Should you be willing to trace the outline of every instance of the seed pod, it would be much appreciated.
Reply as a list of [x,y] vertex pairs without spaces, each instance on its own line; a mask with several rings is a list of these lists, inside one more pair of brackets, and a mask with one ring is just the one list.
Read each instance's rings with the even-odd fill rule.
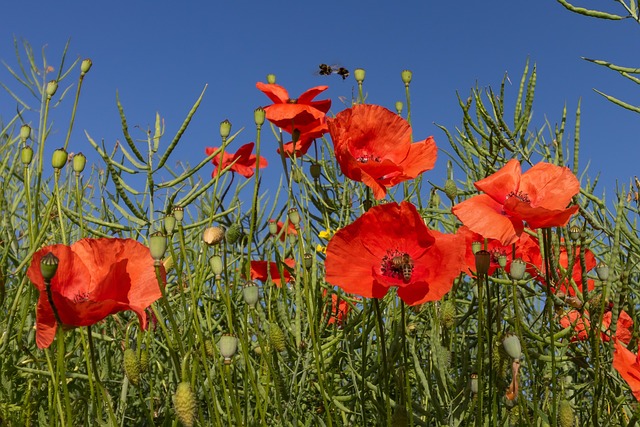
[[278,352],[284,351],[286,347],[286,343],[284,334],[282,330],[277,323],[269,323],[269,340],[272,347]]
[[235,354],[237,350],[237,346],[238,340],[234,335],[229,334],[225,334],[220,338],[219,344],[220,352],[224,358],[224,364],[231,364],[231,359]]
[[220,227],[215,226],[206,228],[203,234],[203,240],[207,245],[212,246],[221,243],[224,239],[225,234],[223,229]]
[[31,146],[24,146],[21,151],[21,159],[22,163],[24,166],[28,166],[32,161],[34,152]]
[[276,75],[271,73],[267,75],[266,78],[268,84],[275,84],[276,82]]
[[25,142],[30,136],[31,134],[31,128],[29,125],[25,124],[21,126],[20,133],[20,137],[21,141]]
[[507,333],[504,337],[502,342],[505,350],[509,356],[513,359],[520,359],[521,355],[521,345],[518,337],[512,333]]
[[172,235],[176,225],[176,219],[174,215],[173,214],[169,214],[164,217],[163,222],[164,228],[167,235],[170,236]]
[[559,401],[558,410],[558,425],[561,427],[573,427],[575,424],[575,417],[573,408],[568,400],[563,399]]
[[138,359],[134,350],[130,348],[127,348],[124,353],[124,370],[127,377],[130,383],[137,386],[140,380],[140,363]]
[[88,58],[86,59],[84,59],[81,64],[81,74],[83,75],[85,74],[91,69],[92,65],[92,60]]
[[361,68],[356,68],[354,71],[354,77],[358,83],[362,83],[365,79],[365,70]]
[[196,403],[194,394],[189,383],[183,381],[178,386],[176,392],[173,397],[173,401],[176,414],[181,423],[186,427],[191,427],[194,425],[196,408]]
[[154,232],[149,238],[149,245],[150,253],[152,257],[155,261],[160,261],[163,257],[166,251],[167,247],[167,240],[165,236],[162,232]]
[[453,202],[457,196],[457,192],[458,192],[457,186],[454,180],[450,179],[446,179],[444,187],[444,191],[448,198]]
[[149,368],[149,354],[148,349],[144,348],[141,350],[139,362],[140,366],[140,372],[143,373],[147,372]]
[[401,76],[403,83],[407,86],[408,86],[412,79],[412,72],[409,70],[404,70],[401,72]]
[[65,149],[64,148],[60,148],[55,150],[52,156],[52,165],[54,169],[58,170],[62,169],[65,165],[68,159],[68,155]]
[[225,138],[229,136],[231,130],[231,126],[232,126],[230,121],[225,119],[225,120],[220,123],[220,134],[222,138]]
[[253,282],[248,281],[250,282],[246,282],[243,288],[243,294],[244,300],[246,304],[253,308],[257,302],[259,298],[259,289],[257,285]]
[[53,81],[49,81],[46,87],[46,93],[49,99],[50,98],[56,93],[56,92],[58,88],[58,82],[55,80],[51,80]]
[[526,271],[526,264],[522,259],[518,258],[514,260],[513,260],[510,267],[510,275],[513,280],[520,280],[523,278]]
[[444,328],[449,329],[453,327],[455,323],[456,313],[456,308],[454,303],[450,300],[445,300],[442,304],[440,308],[440,319],[442,324]]
[[81,153],[77,153],[77,154],[73,156],[73,167],[75,174],[79,174],[83,172],[86,164],[86,157],[85,155]]
[[260,107],[254,110],[254,119],[255,123],[257,126],[261,126],[265,122],[266,114],[265,110]]
[[238,241],[238,240],[242,235],[242,229],[240,225],[241,224],[233,223],[227,229],[225,234],[225,238],[228,244],[232,245],[233,244]]

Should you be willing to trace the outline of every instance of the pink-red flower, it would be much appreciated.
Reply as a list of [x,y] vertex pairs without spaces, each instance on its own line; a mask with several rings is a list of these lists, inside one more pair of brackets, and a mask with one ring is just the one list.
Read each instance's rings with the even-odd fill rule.
[[640,402],[640,356],[635,355],[629,350],[618,340],[614,339],[614,345],[613,366],[627,383],[636,399]]
[[326,301],[326,307],[330,307],[330,310],[325,314],[328,318],[327,324],[329,325],[336,324],[336,326],[341,327],[346,319],[348,313],[350,309],[348,302],[344,299],[339,297],[338,294],[334,293],[331,294],[331,300],[329,303],[327,296],[327,292],[325,289],[322,294]]
[[343,173],[350,179],[363,183],[372,189],[376,199],[381,199],[385,197],[387,189],[401,182],[413,179],[423,172],[433,168],[437,157],[437,147],[432,137],[413,144],[411,127],[405,119],[383,107],[375,105],[356,105],[341,112],[334,118],[328,120],[329,131],[333,142],[336,158]]
[[313,101],[315,97],[328,88],[328,86],[317,86],[306,91],[297,98],[291,98],[285,88],[276,84],[266,84],[259,82],[255,86],[270,98],[273,104],[265,107],[266,117],[268,120],[285,131],[291,134],[295,128],[302,134],[308,133],[313,129],[324,128],[326,133],[325,116],[331,105],[331,100],[327,99],[325,100]]
[[[147,328],[146,308],[162,296],[155,272],[154,262],[147,247],[134,240],[110,238],[91,239],[87,238],[79,241],[70,246],[59,244],[45,247],[34,254],[27,275],[36,288],[40,291],[36,312],[36,342],[39,348],[46,348],[52,343],[58,325],[47,295],[45,283],[40,270],[40,264],[43,257],[51,252],[59,260],[57,271],[50,284],[53,302],[63,326],[87,326],[92,325],[110,315],[121,311],[132,310],[137,314],[142,330]],[[160,266],[163,283],[165,274],[164,268]]]
[[298,234],[296,229],[292,222],[288,221],[285,229],[285,224],[281,221],[277,221],[276,224],[277,230],[276,235],[279,236],[281,241],[286,241],[287,236],[291,235],[295,236]]
[[573,196],[577,194],[580,188],[578,180],[568,168],[542,162],[538,163],[526,172],[522,174],[519,160],[513,159],[501,169],[492,175],[475,183],[476,188],[485,193],[473,197],[454,206],[452,212],[471,230],[487,238],[498,239],[505,245],[515,242],[522,233],[525,221],[532,229],[566,225],[570,218],[578,209],[577,205],[567,207]]
[[[581,313],[577,310],[570,310],[560,318],[560,323],[563,328],[573,326],[575,333],[574,340],[584,340],[588,339],[589,333],[591,326],[590,317],[588,312]],[[630,342],[632,335],[633,320],[624,310],[620,310],[616,330],[616,339],[626,344]],[[602,326],[601,339],[609,342],[611,334],[610,328],[612,316],[612,311],[609,310],[604,313],[602,320]]]
[[398,295],[406,304],[414,305],[439,299],[451,289],[454,280],[465,267],[464,252],[464,239],[457,235],[445,234],[428,229],[415,206],[407,202],[381,204],[370,209],[354,222],[339,230],[332,238],[328,244],[326,255],[326,282],[339,286],[347,292],[367,297],[382,298],[391,287],[398,287]]
[[251,261],[250,263],[251,267],[250,276],[252,280],[259,280],[264,283],[270,280],[277,286],[281,287],[283,283],[287,283],[291,280],[292,276],[290,272],[294,267],[295,263],[295,259],[285,259],[283,263],[280,264],[273,261]]
[[[252,142],[242,146],[233,154],[224,152],[215,156],[212,160],[214,166],[212,174],[212,178],[216,176],[219,170],[221,170],[231,165],[230,170],[238,173],[247,178],[252,177],[257,166],[257,158],[255,154],[252,154],[254,145],[254,143]],[[205,152],[207,156],[213,154],[219,148],[215,147],[206,147]],[[268,164],[267,160],[262,156],[260,157],[259,166],[260,169],[265,168]]]

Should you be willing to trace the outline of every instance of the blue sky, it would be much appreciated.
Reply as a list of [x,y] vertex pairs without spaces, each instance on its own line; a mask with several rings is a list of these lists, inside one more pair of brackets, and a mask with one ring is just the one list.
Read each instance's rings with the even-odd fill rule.
[[[358,66],[367,70],[365,85],[369,101],[391,108],[405,96],[399,72],[409,68],[415,75],[411,86],[414,137],[419,140],[433,134],[440,147],[448,148],[446,136],[434,123],[453,129],[462,122],[455,91],[466,97],[473,85],[497,87],[506,71],[514,84],[507,92],[513,100],[527,58],[537,64],[538,80],[533,122],[540,128],[547,118],[553,125],[559,121],[565,102],[572,119],[578,100],[582,98],[582,135],[581,171],[591,159],[590,176],[599,172],[610,196],[617,180],[625,184],[637,173],[639,123],[637,115],[612,105],[593,91],[595,87],[631,103],[640,104],[636,86],[613,72],[582,60],[582,56],[607,60],[626,66],[638,66],[634,57],[638,25],[631,21],[615,22],[597,20],[572,14],[554,1],[493,0],[488,2],[413,1],[280,1],[175,2],[159,1],[63,2],[11,2],[2,6],[5,18],[0,32],[0,59],[14,67],[13,37],[28,40],[38,54],[42,46],[54,66],[67,40],[71,40],[69,59],[90,57],[95,65],[86,79],[69,151],[92,153],[82,131],[86,130],[97,140],[104,139],[109,147],[122,137],[114,96],[118,90],[134,137],[144,137],[132,128],[153,126],[156,111],[166,119],[167,144],[205,84],[209,86],[203,102],[172,161],[186,161],[193,164],[202,158],[206,146],[219,145],[219,121],[230,119],[234,131],[246,127],[236,146],[254,140],[253,109],[270,102],[254,85],[269,73],[276,73],[278,81],[294,96],[312,86],[328,83],[333,114],[343,108],[338,96],[350,96],[356,81],[313,75],[319,63],[339,63],[352,70]],[[7,121],[17,106],[6,93],[0,90],[0,116]],[[68,116],[57,119],[60,132],[52,136],[51,149],[63,144]],[[274,151],[268,150],[269,136],[262,148],[274,167],[273,177],[280,175]],[[443,174],[447,161],[443,153],[434,173]],[[0,81],[11,82],[6,69],[0,69]],[[592,8],[603,3],[591,0],[579,4]],[[615,2],[605,3],[616,11]]]

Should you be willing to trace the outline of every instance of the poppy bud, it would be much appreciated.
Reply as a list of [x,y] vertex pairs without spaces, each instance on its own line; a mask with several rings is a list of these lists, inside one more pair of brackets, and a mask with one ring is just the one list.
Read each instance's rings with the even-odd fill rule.
[[255,124],[258,126],[262,126],[260,125],[264,124],[266,115],[265,110],[261,107],[260,107],[254,110],[254,116]]
[[26,146],[22,148],[21,153],[21,160],[24,166],[28,166],[32,161],[33,157],[33,150],[30,146]]
[[522,259],[518,258],[512,261],[510,268],[510,275],[513,280],[521,280],[524,276],[524,274],[526,270],[526,264]]
[[299,129],[295,128],[294,128],[291,135],[292,135],[292,142],[296,143],[297,142],[299,141],[300,137],[301,134]]
[[253,282],[246,282],[243,288],[243,294],[244,300],[246,304],[253,308],[257,302],[259,297],[259,289],[257,285]]
[[183,381],[178,386],[176,392],[173,397],[173,401],[176,414],[181,423],[186,427],[192,427],[194,424],[196,412],[196,402],[195,397],[189,382]]
[[269,323],[269,337],[270,343],[274,349],[278,352],[284,351],[286,347],[286,343],[284,334],[282,330],[277,323]]
[[214,255],[209,259],[209,263],[214,275],[219,276],[220,276],[223,270],[223,264],[222,257],[219,255]]
[[498,256],[498,263],[501,268],[505,268],[507,263],[507,256],[503,254],[502,254]]
[[147,348],[142,348],[140,355],[139,362],[140,368],[140,372],[143,373],[147,372],[149,368],[149,352]]
[[81,75],[86,75],[84,74],[88,73],[92,66],[92,60],[88,58],[86,59],[84,59],[81,64]]
[[404,106],[402,101],[396,101],[395,106],[396,111],[399,116],[401,114],[403,110],[403,106]]
[[444,191],[448,198],[453,202],[457,195],[458,190],[455,181],[451,179],[446,179],[444,187]]
[[300,222],[300,216],[297,208],[290,208],[288,212],[288,217],[291,223],[292,223],[297,229]]
[[50,281],[55,275],[59,264],[59,260],[52,252],[48,252],[41,260],[40,263],[40,267],[42,276],[45,281]]
[[521,345],[518,337],[512,333],[507,333],[504,337],[502,343],[505,350],[509,356],[513,359],[520,359],[521,355]]
[[598,277],[601,281],[605,281],[608,279],[609,275],[609,268],[606,264],[601,262],[597,264],[596,268],[596,272]]
[[215,354],[214,351],[213,342],[209,339],[204,342],[204,346],[205,352],[208,358],[213,358]]
[[77,153],[77,154],[73,156],[73,168],[75,173],[78,174],[82,173],[85,167],[86,163],[86,156],[82,153]]
[[230,135],[231,127],[232,126],[230,121],[225,119],[225,120],[220,123],[220,134],[222,138],[226,138]]
[[163,223],[165,231],[167,235],[171,235],[173,232],[175,228],[176,223],[176,219],[174,215],[170,214],[169,214],[164,217]]
[[476,373],[472,373],[470,376],[470,387],[471,391],[474,395],[478,393],[478,374]]
[[271,73],[267,75],[266,78],[268,84],[275,84],[276,82],[276,75]]
[[571,226],[569,230],[569,235],[571,239],[572,240],[576,241],[577,240],[580,238],[581,231],[580,227],[573,225],[575,226]]
[[203,234],[203,239],[206,244],[210,246],[216,245],[220,243],[224,240],[224,234],[225,236],[224,230],[220,227],[215,226],[206,228]]
[[365,211],[365,212],[369,210],[372,206],[373,202],[369,199],[368,199],[363,202],[363,207]]
[[165,253],[167,246],[167,241],[165,235],[161,232],[154,232],[149,238],[149,245],[150,253],[152,257],[155,261],[160,261],[163,257]]
[[575,422],[575,417],[573,408],[568,400],[564,399],[559,401],[558,408],[558,427],[573,427]]
[[30,136],[31,130],[30,126],[26,124],[25,124],[21,126],[20,133],[20,137],[21,141],[25,142]]
[[181,206],[177,206],[179,205],[175,206],[174,206],[172,211],[174,216],[178,222],[182,222],[182,221],[184,217],[184,208]]
[[54,169],[59,170],[64,167],[68,159],[68,155],[65,149],[64,148],[60,148],[55,150],[52,156],[52,165]]
[[55,80],[49,81],[46,87],[46,93],[48,97],[49,98],[50,98],[56,93],[58,86],[58,82]]
[[317,179],[320,177],[321,172],[321,168],[319,164],[315,163],[313,163],[310,167],[310,173],[312,177],[312,178]]
[[302,168],[296,167],[294,167],[291,172],[292,178],[294,182],[299,183],[303,180],[304,176],[304,174],[301,169]]
[[303,258],[304,262],[304,265],[306,269],[310,269],[312,267],[313,263],[313,256],[309,253],[305,253]]
[[233,335],[229,334],[225,334],[220,338],[219,344],[220,352],[224,358],[224,363],[228,365],[231,363],[231,359],[235,354],[237,350],[237,338]]
[[234,244],[242,235],[242,229],[240,225],[241,224],[233,223],[226,230],[225,234],[225,238],[228,244]]
[[412,72],[409,70],[403,70],[401,73],[401,77],[403,82],[405,85],[406,86],[408,86],[412,79]]
[[479,275],[485,275],[488,273],[490,265],[491,256],[489,252],[484,250],[481,250],[475,253],[475,261],[477,273]]
[[130,348],[127,348],[124,353],[124,368],[125,374],[130,382],[134,385],[138,386],[140,378],[140,365],[138,359],[134,350]]
[[443,326],[447,329],[449,329],[454,326],[455,322],[456,312],[456,308],[454,303],[450,300],[445,300],[442,304],[440,308],[440,319]]
[[472,242],[472,252],[474,255],[479,251],[482,249],[482,242],[477,241],[473,241],[475,242]]
[[362,84],[365,79],[365,70],[361,68],[356,68],[354,71],[354,76],[357,82]]
[[277,223],[275,219],[270,219],[268,223],[268,227],[270,234],[274,236],[277,235],[278,232],[278,228]]

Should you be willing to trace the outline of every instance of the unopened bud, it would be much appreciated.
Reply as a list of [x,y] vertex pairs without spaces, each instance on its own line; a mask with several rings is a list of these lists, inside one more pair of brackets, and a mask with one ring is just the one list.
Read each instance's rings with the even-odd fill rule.
[[88,58],[86,59],[84,59],[81,64],[81,75],[88,73],[92,66],[92,60]]
[[73,156],[73,167],[75,174],[79,174],[83,172],[86,165],[86,156],[82,153],[77,153],[77,154]]
[[33,153],[33,149],[29,146],[26,146],[22,148],[21,153],[21,160],[24,166],[28,166],[32,161],[34,152]]
[[48,83],[46,87],[46,93],[48,97],[49,98],[50,98],[56,93],[58,86],[58,82],[54,80],[53,80],[49,82]]
[[446,179],[444,187],[444,191],[447,196],[451,201],[453,204],[453,202],[457,196],[458,191],[457,186],[454,180],[452,179]]
[[242,230],[241,225],[237,223],[232,223],[226,230],[225,234],[225,238],[228,244],[232,245],[233,244],[242,236]]
[[25,142],[30,136],[31,132],[31,128],[29,125],[25,124],[21,126],[20,133],[20,137],[21,141]]
[[65,149],[64,148],[60,148],[55,150],[52,156],[52,165],[54,169],[59,170],[64,167],[68,159],[68,155]]

